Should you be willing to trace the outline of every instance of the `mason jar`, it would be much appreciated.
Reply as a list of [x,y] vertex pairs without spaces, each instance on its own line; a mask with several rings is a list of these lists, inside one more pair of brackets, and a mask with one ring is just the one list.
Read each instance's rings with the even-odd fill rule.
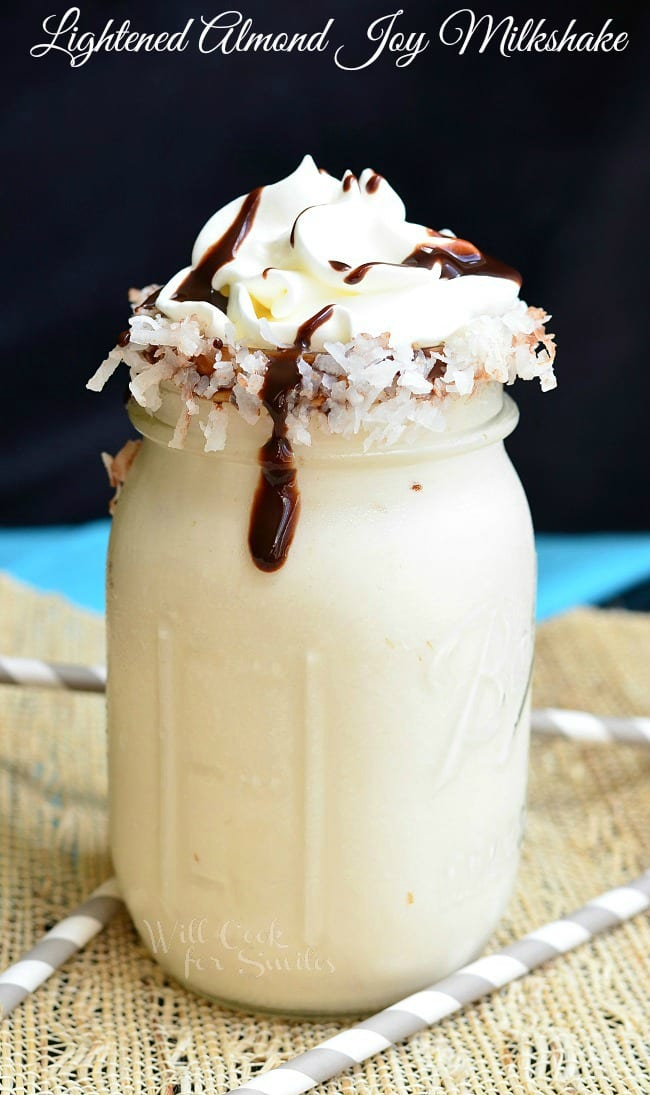
[[362,435],[350,441],[315,430],[312,445],[294,450],[302,508],[286,565],[271,574],[257,569],[248,552],[248,526],[259,474],[258,452],[271,430],[265,413],[250,427],[230,405],[226,450],[206,453],[196,417],[182,451],[168,447],[181,404],[171,387],[153,417],[131,401],[130,416],[144,440],[115,510],[107,575],[110,832],[115,870],[136,928],[155,959],[184,986],[236,1006],[309,1015],[375,1010],[431,983],[478,956],[501,916],[514,884],[524,817],[536,567],[532,529],[524,492],[502,444],[517,422],[517,408],[499,384],[483,384],[471,397],[449,402],[443,433],[412,432],[389,450],[364,452]]

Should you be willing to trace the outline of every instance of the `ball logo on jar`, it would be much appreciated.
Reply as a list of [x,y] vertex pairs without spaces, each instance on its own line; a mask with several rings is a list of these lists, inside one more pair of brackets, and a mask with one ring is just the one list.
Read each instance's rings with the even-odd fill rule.
[[435,644],[427,665],[427,682],[435,697],[435,723],[451,728],[440,757],[436,789],[440,788],[455,776],[467,750],[490,746],[490,760],[486,755],[485,760],[496,768],[505,764],[513,746],[529,690],[532,667],[533,624],[521,625],[521,613],[513,606],[504,603],[501,607],[479,607],[446,632],[441,641]]

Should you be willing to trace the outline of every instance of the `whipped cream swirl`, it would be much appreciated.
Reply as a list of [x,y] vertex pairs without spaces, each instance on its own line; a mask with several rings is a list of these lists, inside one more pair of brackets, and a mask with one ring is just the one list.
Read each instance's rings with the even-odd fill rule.
[[518,273],[447,230],[440,232],[407,221],[403,202],[384,178],[367,168],[358,179],[348,171],[341,181],[319,170],[310,155],[305,157],[295,172],[279,182],[255,190],[227,204],[207,221],[194,243],[191,266],[178,271],[157,295],[156,307],[173,321],[195,316],[208,336],[263,349],[295,345],[320,350],[329,342],[348,342],[360,335],[375,336],[388,331],[393,345],[434,346],[478,316],[501,316],[517,302],[520,280]]

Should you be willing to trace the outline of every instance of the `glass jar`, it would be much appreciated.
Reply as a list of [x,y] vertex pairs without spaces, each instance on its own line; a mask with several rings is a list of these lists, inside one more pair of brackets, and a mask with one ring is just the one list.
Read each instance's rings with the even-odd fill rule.
[[363,453],[363,442],[316,432],[311,448],[296,447],[301,512],[288,560],[275,574],[257,570],[248,553],[248,523],[259,476],[258,451],[271,430],[266,415],[252,428],[230,407],[226,450],[207,453],[195,418],[182,451],[168,448],[181,404],[170,389],[154,417],[131,402],[129,414],[144,440],[115,510],[107,579],[110,830],[115,870],[137,930],[162,967],[187,987],[235,1005],[306,1015],[375,1010],[444,976],[480,953],[501,915],[515,881],[525,802],[535,583],[534,541],[525,494],[501,442],[517,423],[517,409],[499,385],[483,385],[473,396],[449,407],[445,432],[415,436],[389,451]]

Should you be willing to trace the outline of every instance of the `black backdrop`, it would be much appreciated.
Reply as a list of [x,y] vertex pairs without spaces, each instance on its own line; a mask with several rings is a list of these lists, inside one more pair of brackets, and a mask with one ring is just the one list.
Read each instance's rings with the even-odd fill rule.
[[[633,529],[647,526],[647,431],[650,372],[646,352],[648,233],[648,52],[650,13],[647,4],[489,3],[475,12],[541,18],[562,28],[574,17],[580,29],[598,29],[609,16],[631,39],[624,53],[500,55],[492,46],[481,56],[472,46],[463,57],[436,41],[440,22],[461,5],[404,1],[403,27],[428,32],[432,45],[412,65],[398,69],[386,54],[365,71],[340,72],[329,54],[201,56],[194,47],[178,54],[100,54],[75,70],[61,53],[33,60],[29,47],[43,40],[42,19],[68,5],[38,0],[6,18],[2,130],[5,237],[1,298],[5,313],[2,342],[3,448],[0,470],[1,521],[4,525],[76,521],[104,514],[108,492],[97,452],[117,448],[129,433],[121,402],[126,373],[98,397],[83,386],[126,322],[126,288],[165,279],[187,261],[194,237],[209,213],[237,194],[291,172],[306,150],[333,173],[371,166],[387,176],[405,200],[410,219],[452,228],[524,272],[523,297],[551,311],[559,345],[559,390],[543,396],[535,382],[515,387],[523,421],[508,446],[529,494],[536,525],[546,530]],[[392,0],[272,4],[249,0],[241,8],[259,30],[318,30],[334,16],[333,38],[346,44],[350,64],[369,55],[365,31],[371,21],[398,8]],[[228,6],[155,2],[145,4],[81,2],[81,29],[100,31],[108,19],[130,18],[135,30],[178,30],[190,15],[212,17]]]

